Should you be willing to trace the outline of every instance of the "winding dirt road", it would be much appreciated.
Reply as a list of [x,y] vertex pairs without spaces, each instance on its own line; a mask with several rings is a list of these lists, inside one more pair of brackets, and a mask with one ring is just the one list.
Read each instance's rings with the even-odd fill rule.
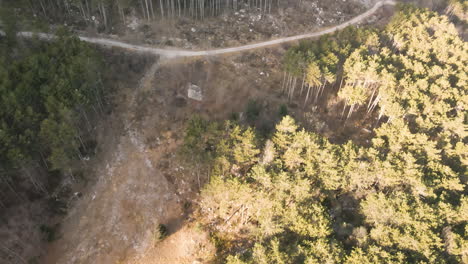
[[[112,47],[117,47],[137,52],[151,53],[163,57],[167,58],[184,57],[205,56],[224,54],[237,52],[270,46],[298,40],[320,36],[340,30],[350,25],[356,24],[372,15],[381,7],[387,5],[396,5],[396,1],[390,0],[382,0],[377,2],[374,6],[365,12],[341,24],[320,31],[276,39],[263,42],[234,47],[200,51],[196,51],[173,49],[156,48],[140,45],[136,45],[110,39],[79,36],[80,39],[87,42]],[[25,32],[20,32],[17,36],[26,37],[31,37],[35,34],[41,39],[49,40],[55,37],[53,34]],[[4,34],[1,30],[0,35]]]

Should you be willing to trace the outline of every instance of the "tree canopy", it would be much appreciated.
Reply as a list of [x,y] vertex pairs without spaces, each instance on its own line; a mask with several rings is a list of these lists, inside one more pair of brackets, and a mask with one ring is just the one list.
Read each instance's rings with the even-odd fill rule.
[[324,72],[343,75],[344,83],[338,95],[351,104],[364,105],[377,110],[385,121],[376,130],[370,147],[358,146],[350,142],[340,145],[331,143],[321,136],[304,130],[289,116],[284,117],[271,137],[257,138],[250,128],[230,123],[220,128],[213,150],[211,181],[202,191],[199,207],[199,218],[215,235],[221,259],[229,263],[468,263],[468,191],[466,167],[467,163],[467,79],[468,45],[461,39],[448,19],[433,12],[403,5],[385,30],[348,30],[338,34],[356,33],[355,37],[336,41],[332,38],[324,38],[312,44],[303,43],[288,53],[285,59],[285,70],[297,77],[305,73],[308,83],[321,82]]
[[[57,38],[49,42],[38,42],[34,41],[21,45],[9,46],[7,41],[2,47],[0,70],[0,149],[0,168],[2,172],[2,177],[14,177],[19,168],[30,166],[40,166],[69,173],[72,168],[72,162],[81,158],[83,147],[82,135],[90,128],[83,125],[89,111],[93,109],[100,109],[102,105],[102,89],[100,79],[100,62],[98,54],[89,46],[64,29],[57,32]],[[4,39],[0,43],[4,44]]]

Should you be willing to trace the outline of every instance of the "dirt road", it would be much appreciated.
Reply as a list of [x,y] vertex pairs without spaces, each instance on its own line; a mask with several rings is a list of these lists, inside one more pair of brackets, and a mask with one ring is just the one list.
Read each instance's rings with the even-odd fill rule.
[[[392,0],[381,0],[375,4],[372,8],[348,21],[336,26],[316,32],[309,33],[288,37],[281,38],[263,42],[228,48],[217,49],[201,51],[196,51],[173,49],[154,48],[146,46],[130,44],[115,40],[102,38],[98,38],[79,36],[80,39],[87,42],[112,47],[117,47],[137,52],[151,53],[157,55],[167,58],[203,56],[217,55],[237,52],[259,48],[270,46],[303,39],[321,36],[327,34],[340,30],[346,27],[360,22],[373,14],[381,7],[387,5],[396,5],[397,2]],[[35,33],[39,38],[48,40],[55,37],[53,34],[25,32],[21,32],[17,34],[22,37],[32,37]],[[4,34],[1,30],[0,35]]]

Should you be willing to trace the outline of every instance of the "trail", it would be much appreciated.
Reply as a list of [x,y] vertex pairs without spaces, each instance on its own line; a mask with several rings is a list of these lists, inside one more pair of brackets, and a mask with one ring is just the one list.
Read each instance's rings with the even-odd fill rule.
[[[365,12],[343,23],[320,31],[282,38],[246,45],[235,47],[198,51],[157,48],[140,45],[136,45],[110,39],[89,37],[79,36],[82,41],[110,47],[117,47],[132,51],[155,54],[166,58],[185,57],[208,56],[225,54],[238,52],[270,46],[310,38],[317,37],[343,29],[348,26],[358,23],[363,20],[372,15],[381,7],[387,5],[394,6],[397,2],[393,0],[383,0],[378,2],[371,8]],[[26,37],[31,37],[36,34],[40,39],[49,40],[55,38],[55,35],[45,33],[19,32],[17,36]],[[4,32],[0,31],[0,35],[4,35]]]

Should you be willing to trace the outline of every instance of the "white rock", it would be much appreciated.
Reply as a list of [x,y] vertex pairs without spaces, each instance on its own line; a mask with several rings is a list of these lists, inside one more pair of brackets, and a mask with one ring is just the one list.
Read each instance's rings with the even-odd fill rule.
[[198,86],[193,84],[189,84],[188,87],[188,96],[189,98],[194,100],[201,101],[203,100],[202,89]]
[[196,32],[196,29],[195,28],[191,28],[192,33],[193,32]]

